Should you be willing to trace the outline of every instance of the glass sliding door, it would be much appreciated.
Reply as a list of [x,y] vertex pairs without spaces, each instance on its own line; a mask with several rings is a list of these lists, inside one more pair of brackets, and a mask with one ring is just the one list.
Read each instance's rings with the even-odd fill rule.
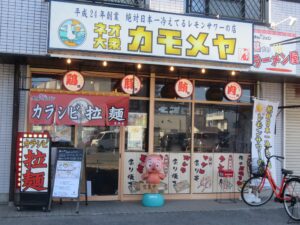
[[118,195],[119,181],[119,148],[120,144],[119,135],[120,131],[119,127],[83,127],[78,129],[78,147],[83,147],[86,152],[86,177],[88,189],[91,196]]

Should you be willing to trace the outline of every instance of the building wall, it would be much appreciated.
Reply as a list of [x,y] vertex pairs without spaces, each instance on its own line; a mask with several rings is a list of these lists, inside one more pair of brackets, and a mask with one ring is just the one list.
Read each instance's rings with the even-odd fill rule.
[[[285,128],[284,126],[285,134],[285,156],[286,160],[285,163],[285,167],[288,169],[294,170],[295,174],[300,175],[300,150],[299,145],[300,147],[300,117],[299,108],[291,108],[289,109],[285,109]],[[285,86],[285,105],[296,105],[300,106],[300,84],[291,83],[287,83]]]
[[45,55],[47,52],[48,7],[49,2],[42,0],[0,0],[0,53],[24,54],[29,55]]
[[11,143],[12,121],[13,100],[14,74],[14,65],[4,64],[0,64],[0,106],[1,104],[0,111],[0,202],[8,201],[8,197],[10,180],[10,171],[11,149]]
[[[38,55],[45,56],[47,52],[48,22],[48,12],[49,2],[42,0],[0,0],[0,53],[20,54],[25,55]],[[0,202],[8,200],[10,169],[12,115],[6,112],[12,112],[14,65],[0,64],[0,104],[7,107],[0,107],[0,182]],[[293,168],[299,161],[300,154],[298,151],[300,136],[296,134],[300,127],[300,123],[294,122],[299,116],[299,110],[285,110],[284,129],[282,114],[277,118],[276,133],[275,150],[277,154],[282,154],[283,132],[286,138],[285,144],[285,154],[287,157],[286,163],[288,168]],[[279,25],[276,30],[281,31],[294,32],[300,35],[300,4],[278,0],[271,0],[271,9],[270,22],[278,22],[290,16],[299,17],[295,26],[291,27],[286,23]],[[286,92],[282,93],[282,84],[261,83],[262,90],[261,97],[267,99],[282,102],[282,96],[285,95],[285,104],[300,104],[298,97],[298,86],[294,84],[287,84],[286,88]],[[168,0],[164,1],[156,0],[147,0],[149,5],[150,9],[160,11],[182,13],[185,11],[185,0]],[[26,91],[20,91],[20,112],[26,111]],[[22,116],[19,121],[19,130],[24,131],[26,126],[25,121],[26,117]],[[27,71],[26,66],[22,66],[22,74],[27,76]],[[297,73],[300,74],[300,64],[297,67]],[[300,42],[297,46],[297,50],[300,51]]]
[[[283,1],[281,0],[272,0],[271,3],[271,9],[270,22],[274,22],[277,23],[283,20],[289,16],[292,16],[297,18],[298,19],[294,26],[289,26],[288,22],[285,22],[279,25],[274,29],[277,31],[283,31],[287,32],[296,33],[298,37],[300,34],[300,13],[299,15],[300,9],[300,3]],[[300,64],[298,64],[297,67],[297,74],[300,74]],[[298,43],[297,44],[297,49],[300,53],[300,42]]]
[[[284,142],[283,146],[285,158],[285,164],[284,166],[288,169],[294,170],[295,174],[300,174],[300,165],[299,167],[300,153],[299,149],[300,143],[300,114],[299,108],[295,108],[291,109],[284,109],[282,113],[284,117],[284,124],[283,128]],[[272,4],[271,21],[276,23],[281,21],[289,16],[295,17],[298,19],[294,26],[289,26],[288,22],[284,22],[276,27],[275,30],[280,31],[285,31],[295,33],[299,36],[300,34],[300,18],[299,14],[300,10],[300,3],[293,2],[289,2],[277,0],[272,0]],[[298,82],[285,84],[284,93],[283,92],[284,100],[283,104],[287,106],[290,105],[300,105],[300,99],[299,101],[300,93],[300,79]],[[297,68],[297,75],[300,76],[300,66],[298,63]],[[297,50],[300,54],[300,41],[297,45]]]

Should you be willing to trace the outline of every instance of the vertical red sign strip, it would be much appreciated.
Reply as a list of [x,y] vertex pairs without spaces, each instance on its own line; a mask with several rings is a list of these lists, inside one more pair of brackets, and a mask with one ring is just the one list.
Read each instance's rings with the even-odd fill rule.
[[22,192],[48,192],[48,186],[49,182],[48,178],[49,176],[50,150],[50,142],[49,135],[45,133],[22,133],[24,132],[18,134],[17,146],[16,165],[16,187]]

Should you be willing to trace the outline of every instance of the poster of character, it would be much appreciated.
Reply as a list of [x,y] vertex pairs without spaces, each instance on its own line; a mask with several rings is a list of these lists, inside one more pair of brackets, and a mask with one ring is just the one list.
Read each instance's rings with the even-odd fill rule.
[[160,154],[158,155],[162,156],[164,165],[163,167],[163,171],[166,176],[159,184],[154,187],[150,186],[146,181],[142,179],[142,176],[145,172],[145,161],[148,153],[142,152],[144,153],[136,152],[125,152],[124,177],[124,194],[140,194],[152,192],[168,193],[168,184],[169,176],[168,178],[169,170],[169,153]]
[[194,153],[192,168],[192,181],[193,189],[194,193],[209,193],[213,192],[213,158],[214,154],[210,153]]

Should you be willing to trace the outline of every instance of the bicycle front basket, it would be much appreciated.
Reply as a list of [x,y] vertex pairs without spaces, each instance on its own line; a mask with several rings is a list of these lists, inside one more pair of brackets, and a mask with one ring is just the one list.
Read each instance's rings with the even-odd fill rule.
[[262,176],[264,174],[265,168],[266,166],[264,161],[261,161],[260,165],[257,164],[257,160],[253,160],[251,168],[251,172],[253,175]]

